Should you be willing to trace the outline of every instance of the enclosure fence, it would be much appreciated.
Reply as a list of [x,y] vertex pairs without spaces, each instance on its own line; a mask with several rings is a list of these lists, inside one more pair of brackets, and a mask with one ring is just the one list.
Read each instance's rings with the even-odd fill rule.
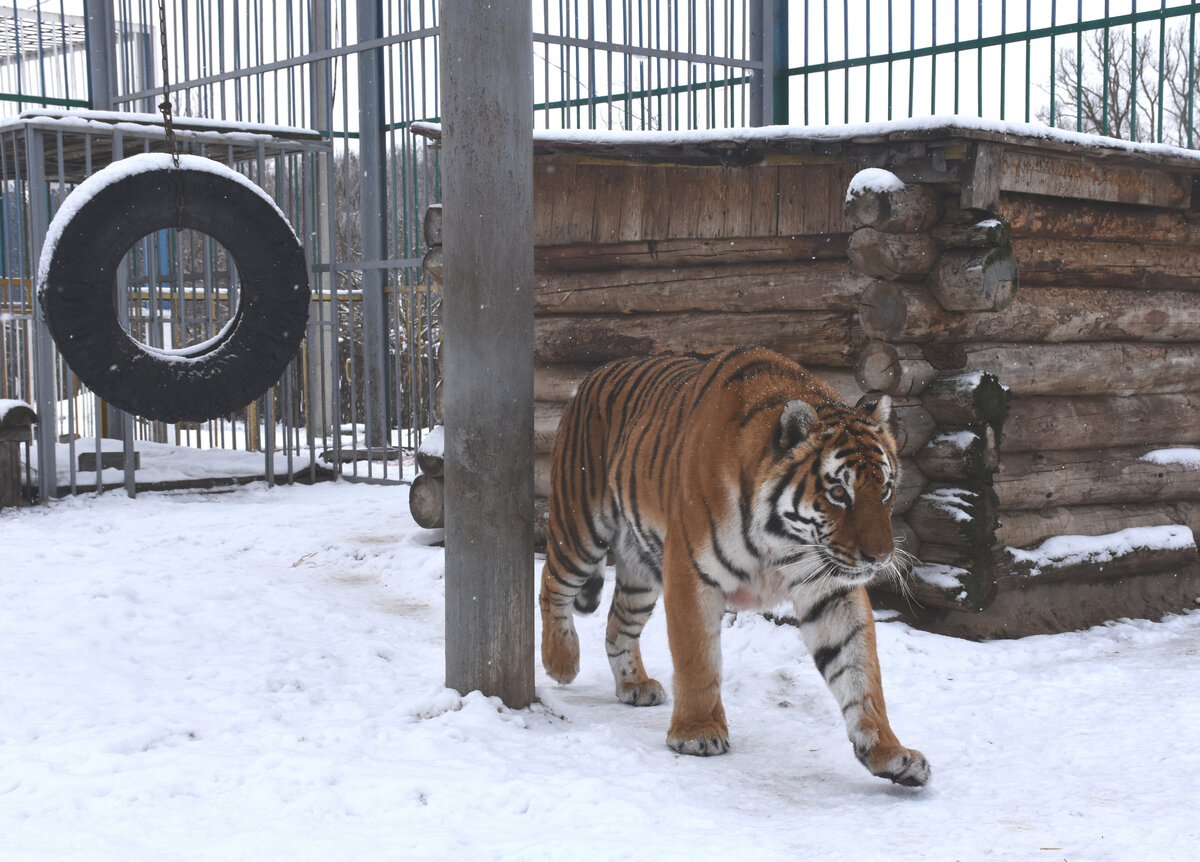
[[[115,438],[126,452],[144,444],[259,453],[266,476],[289,481],[331,471],[356,480],[396,482],[412,478],[411,451],[437,421],[441,371],[440,288],[423,276],[422,214],[440,198],[438,151],[409,130],[414,122],[439,119],[437,0],[306,1],[256,0],[12,0],[0,10],[0,399],[27,399],[45,413],[38,438],[39,489],[43,496],[91,487],[77,476],[76,449],[101,451]],[[1039,123],[1188,147],[1195,145],[1198,4],[1168,0],[791,0],[533,0],[534,118],[538,127],[618,130],[701,129],[773,123],[837,124],[963,113],[997,120]],[[308,253],[313,293],[308,334],[302,354],[275,390],[237,414],[196,427],[149,422],[110,411],[76,382],[39,329],[33,292],[40,238],[57,206],[76,183],[118,154],[164,147],[158,108],[166,82],[187,147],[225,161],[267,189],[286,210]],[[154,345],[187,345],[227,321],[238,285],[221,253],[202,238],[165,233],[134,246],[119,293],[130,336]],[[61,111],[98,110],[87,144],[64,130]],[[115,482],[134,487],[132,458]]]
[[1193,148],[1196,142],[1199,4],[1172,0],[1002,0],[998,2],[873,2],[869,0],[808,0],[780,4],[783,15],[792,15],[791,32],[799,37],[790,43],[780,104],[789,110],[777,121],[811,124],[856,123],[944,114],[962,114],[1013,122],[1038,122],[1071,130]]

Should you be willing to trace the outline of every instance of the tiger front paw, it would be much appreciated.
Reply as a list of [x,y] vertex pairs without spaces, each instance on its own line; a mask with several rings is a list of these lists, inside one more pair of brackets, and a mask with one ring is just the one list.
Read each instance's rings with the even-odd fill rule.
[[919,751],[898,746],[887,750],[879,746],[860,759],[874,775],[888,779],[897,784],[909,787],[921,787],[927,784],[931,776],[931,767],[923,754]]
[[728,731],[724,723],[714,721],[681,726],[672,725],[668,735],[668,746],[679,754],[702,756],[714,756],[726,753],[730,747]]
[[655,706],[665,703],[666,699],[665,689],[657,680],[647,678],[639,682],[626,682],[618,683],[616,687],[616,696],[623,703],[635,706]]

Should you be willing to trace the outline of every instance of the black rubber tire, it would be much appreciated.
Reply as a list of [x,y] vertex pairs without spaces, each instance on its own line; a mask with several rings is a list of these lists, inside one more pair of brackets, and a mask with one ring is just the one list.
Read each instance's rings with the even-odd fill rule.
[[[70,217],[54,247],[39,295],[50,332],[64,360],[86,386],[114,406],[136,415],[166,422],[203,421],[230,414],[255,400],[275,384],[297,352],[306,332],[310,295],[305,253],[289,225],[269,201],[234,178],[185,165],[130,173],[103,187]],[[115,308],[118,264],[138,240],[157,231],[170,227],[200,231],[220,243],[236,263],[241,280],[236,313],[219,337],[191,352],[160,352],[134,341],[120,325]]]

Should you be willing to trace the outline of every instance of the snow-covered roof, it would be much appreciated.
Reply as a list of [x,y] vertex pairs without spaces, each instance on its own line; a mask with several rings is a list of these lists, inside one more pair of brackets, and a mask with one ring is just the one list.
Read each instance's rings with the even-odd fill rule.
[[[568,151],[601,152],[612,155],[637,151],[641,155],[664,151],[683,151],[715,157],[724,155],[733,160],[761,151],[784,152],[807,152],[827,145],[949,138],[953,137],[1009,143],[1033,143],[1057,149],[1087,148],[1097,155],[1153,157],[1157,162],[1189,168],[1200,168],[1200,151],[1159,144],[1139,143],[1098,135],[1080,133],[1039,124],[996,121],[969,116],[941,115],[873,123],[796,126],[792,125],[685,131],[534,130],[533,143],[536,152]],[[441,124],[420,122],[412,124],[414,133],[433,139],[441,139]]]
[[[0,122],[0,132],[31,125],[62,130],[103,132],[107,133],[117,128],[144,134],[150,129],[163,130],[162,115],[147,113],[86,110],[78,109],[31,109],[21,112],[17,117]],[[177,132],[219,134],[224,140],[234,136],[239,142],[292,140],[321,141],[320,132],[305,128],[238,121],[234,122],[184,116],[174,116],[171,121]]]

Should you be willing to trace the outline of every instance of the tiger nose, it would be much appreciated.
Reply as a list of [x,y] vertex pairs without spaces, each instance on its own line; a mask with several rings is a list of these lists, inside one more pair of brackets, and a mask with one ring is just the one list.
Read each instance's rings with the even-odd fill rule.
[[866,552],[862,550],[859,550],[859,558],[863,565],[871,565],[886,559],[891,553],[879,555]]

